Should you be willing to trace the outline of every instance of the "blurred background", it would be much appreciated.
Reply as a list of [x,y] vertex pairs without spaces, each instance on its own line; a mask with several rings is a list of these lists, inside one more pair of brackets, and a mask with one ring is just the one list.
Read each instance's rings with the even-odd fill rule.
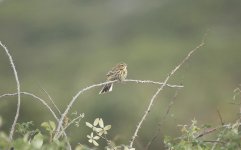
[[[217,108],[220,112],[224,122],[234,121],[238,116],[239,108],[235,105],[230,104],[234,95],[233,90],[238,87],[241,82],[241,32],[240,1],[234,0],[204,0],[200,1],[186,0],[155,0],[151,1],[141,0],[50,0],[20,0],[0,0],[0,39],[8,48],[13,57],[20,80],[21,90],[33,93],[44,99],[52,106],[47,96],[42,89],[47,90],[62,112],[70,100],[79,90],[87,86],[105,81],[107,72],[120,61],[128,64],[128,79],[163,81],[167,75],[186,55],[189,51],[197,46],[201,41],[205,33],[208,33],[205,40],[205,46],[198,50],[189,60],[170,80],[169,84],[182,84],[186,86],[180,90],[166,87],[159,95],[141,129],[134,146],[141,150],[157,131],[158,123],[165,113],[176,92],[178,92],[170,112],[162,126],[157,138],[151,146],[151,149],[163,149],[163,136],[179,136],[180,130],[176,125],[183,124],[189,124],[192,119],[198,120],[198,124],[210,124],[214,126],[220,124]],[[159,86],[150,84],[128,83],[116,84],[110,94],[98,95],[100,88],[94,88],[80,95],[71,112],[85,113],[85,117],[81,123],[79,128],[73,127],[67,130],[74,147],[78,143],[89,145],[86,135],[90,133],[90,129],[85,126],[85,121],[91,122],[98,117],[103,118],[105,124],[111,124],[112,128],[107,136],[117,144],[128,144],[135,129],[149,103],[150,99]],[[31,97],[22,96],[22,101],[19,122],[34,121],[35,127],[39,129],[42,122],[54,119],[47,109],[38,102],[33,101]],[[12,69],[4,51],[0,47],[0,94],[16,92],[16,85]],[[3,119],[3,125],[2,130],[8,132],[13,121],[16,109],[17,97],[5,97],[0,100],[0,115]],[[106,145],[102,142],[100,148]]]

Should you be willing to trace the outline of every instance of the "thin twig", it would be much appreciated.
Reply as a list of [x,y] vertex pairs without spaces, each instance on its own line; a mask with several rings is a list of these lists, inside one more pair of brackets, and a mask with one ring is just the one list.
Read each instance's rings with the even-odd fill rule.
[[102,86],[106,84],[111,83],[117,82],[117,80],[113,81],[110,81],[102,83],[92,85],[85,88],[81,90],[75,95],[67,106],[67,107],[64,112],[63,114],[62,114],[57,127],[55,137],[54,135],[54,139],[57,139],[62,135],[58,132],[60,132],[60,128],[63,122],[64,117],[65,117],[71,108],[73,104],[79,96],[79,95],[85,91],[86,91],[92,88]]
[[[149,80],[137,80],[131,79],[127,79],[123,81],[125,82],[129,82],[144,83],[148,83],[161,85],[165,84],[161,82],[157,82]],[[176,85],[166,84],[166,86],[174,88],[181,88],[185,86],[181,85]]]
[[201,44],[200,44],[195,48],[189,52],[187,56],[182,60],[180,64],[176,66],[166,78],[161,86],[152,97],[149,104],[140,121],[138,124],[136,129],[130,141],[130,142],[129,146],[132,147],[136,137],[137,137],[139,131],[145,119],[150,111],[153,104],[157,96],[163,89],[166,85],[171,76],[187,61],[194,52],[204,45],[204,41],[202,40]]
[[4,46],[0,40],[0,45],[2,46],[6,53],[9,59],[11,66],[13,70],[17,86],[17,94],[18,92],[17,96],[18,94],[17,101],[18,99],[17,104],[17,108],[14,120],[10,131],[9,136],[10,141],[12,141],[14,132],[15,131],[15,127],[18,120],[20,108],[21,101],[20,96],[20,83],[18,78],[18,74],[15,67],[12,57],[9,52],[9,51],[5,45]]
[[81,119],[83,118],[83,114],[80,114],[80,115],[69,122],[68,125],[61,130],[60,135],[62,135],[65,130],[72,124],[76,121],[76,120]]
[[[56,120],[58,121],[58,118],[55,113],[49,105],[41,98],[31,93],[27,92],[20,92],[20,94],[22,94],[30,96],[38,100],[47,108],[48,108],[48,109]],[[18,94],[16,93],[9,93],[1,95],[0,94],[0,98],[2,98],[8,96],[14,96]]]
[[[59,120],[55,113],[47,103],[42,99],[35,95],[31,93],[25,92],[20,92],[20,94],[22,94],[30,96],[40,101],[51,113],[56,120],[58,123],[59,121]],[[9,93],[1,95],[0,94],[0,98],[2,98],[8,96],[14,96],[19,94],[17,93]],[[70,150],[72,149],[70,144],[66,133],[64,131],[64,135],[65,137],[67,142],[68,148]]]
[[203,142],[215,143],[219,143],[224,144],[226,143],[222,141],[210,140],[204,140]]
[[[97,135],[106,141],[107,145],[110,145],[111,143],[112,142],[105,137],[101,135]],[[98,133],[97,132],[97,134],[98,134]]]
[[[222,128],[226,128],[224,129],[230,128],[231,124],[223,124],[225,125],[220,125],[216,127],[212,128],[206,129],[200,133],[196,136],[195,135],[195,139],[197,139],[206,135],[208,135]],[[178,137],[173,140],[181,140],[189,137],[187,135],[183,135],[185,136]]]
[[41,88],[45,93],[48,97],[51,102],[54,106],[57,111],[58,111],[59,115],[61,115],[61,113],[59,109],[55,103],[52,98],[49,94],[45,89],[41,87]]
[[[56,133],[54,137],[56,139],[57,139],[61,136],[60,133],[60,126],[62,125],[64,117],[65,117],[73,105],[73,104],[79,96],[81,94],[86,91],[96,87],[102,86],[106,84],[111,83],[117,82],[117,80],[113,81],[109,81],[97,84],[92,85],[85,88],[81,90],[75,95],[67,106],[67,107],[64,112],[65,113],[62,113],[60,120],[57,127]],[[121,82],[129,82],[144,83],[148,83],[164,85],[164,83],[156,82],[148,80],[143,80],[145,81],[139,80],[127,79]],[[169,85],[169,87],[184,87],[181,85]]]
[[163,117],[163,118],[164,119],[159,122],[159,126],[161,126],[164,122],[170,111],[172,106],[173,106],[175,100],[176,100],[178,94],[178,90],[179,90],[178,88],[173,97],[173,99],[169,104],[165,114]]
[[[224,134],[226,132],[228,128],[226,127],[223,131],[219,136],[216,141],[220,141]],[[212,147],[211,150],[214,150],[216,147],[218,142],[215,142]]]
[[224,123],[220,112],[218,108],[217,107],[217,112],[222,126],[223,124],[224,126]]
[[175,101],[178,94],[179,88],[178,88],[175,93],[172,99],[169,103],[168,107],[164,115],[160,120],[158,124],[157,130],[151,139],[147,144],[145,148],[145,150],[148,150],[150,146],[153,142],[158,136],[158,133],[159,135],[161,129],[161,125],[165,122],[166,118],[168,115],[170,111],[172,106],[173,106],[174,102]]
[[204,130],[203,132],[199,134],[195,137],[196,139],[202,137],[211,133],[217,130],[218,129],[219,129],[223,126],[217,126],[219,127],[205,129]]

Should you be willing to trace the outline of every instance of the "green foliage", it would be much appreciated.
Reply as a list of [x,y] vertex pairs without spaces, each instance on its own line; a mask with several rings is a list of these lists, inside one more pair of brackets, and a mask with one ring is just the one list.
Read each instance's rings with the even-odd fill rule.
[[9,140],[7,136],[4,132],[0,132],[0,149],[5,149],[9,147]]
[[32,150],[36,149],[40,149],[42,147],[43,143],[43,136],[39,131],[30,141],[29,136],[28,134],[27,136],[27,134],[20,138],[16,139],[13,143],[13,147],[16,149],[25,149],[27,150],[34,149]]
[[28,121],[30,122],[17,123],[16,128],[16,132],[22,135],[27,134],[25,133],[29,132],[31,126],[33,126],[33,121]]
[[47,121],[49,122],[44,122],[41,124],[41,128],[42,127],[48,132],[49,136],[49,141],[52,142],[56,127],[56,124],[52,121]]
[[[43,122],[41,125],[47,132],[47,134],[45,134],[41,133],[39,129],[32,129],[33,127],[33,121],[28,121],[30,122],[18,123],[16,127],[16,132],[19,133],[19,137],[14,140],[11,143],[7,136],[4,132],[0,132],[0,149],[10,149],[12,146],[14,149],[25,150],[40,150],[38,149],[45,150],[57,150],[55,149],[61,150],[65,150],[66,148],[66,141],[64,140],[58,141],[60,140],[52,140],[52,136],[55,130],[56,126],[54,122],[52,121],[47,122]],[[47,141],[44,139],[51,139],[51,140]]]
[[[219,149],[228,150],[236,150],[241,149],[241,133],[239,129],[241,125],[239,120],[233,124],[223,125],[223,126],[211,129],[206,126],[200,127],[197,126],[197,122],[196,120],[192,120],[191,126],[183,125],[181,130],[182,134],[181,136],[177,138],[165,137],[164,142],[164,143],[168,150],[190,150],[194,149],[201,150],[221,150]],[[215,140],[211,140],[204,138],[208,134],[214,133],[212,132],[215,131],[218,130],[214,137]],[[208,131],[209,129],[209,132],[205,132]]]
[[196,138],[201,129],[197,125],[197,121],[194,119],[191,124],[190,126],[186,125],[179,125],[182,127],[181,130],[181,131],[183,135],[179,138],[176,140],[179,142],[176,142],[172,143],[172,139],[170,137],[166,137],[164,140],[164,144],[171,150],[175,149],[186,150],[193,149],[204,150],[206,149],[206,145],[201,141]]
[[[180,125],[182,135],[176,138],[172,138],[167,136],[165,137],[164,142],[166,149],[171,150],[237,150],[241,149],[241,124],[239,119],[234,123],[227,124],[213,128],[209,125],[203,125],[199,126],[194,118],[189,125]],[[39,129],[33,129],[33,122],[31,121],[29,122],[19,123],[16,130],[20,136],[14,140],[15,141],[10,142],[7,136],[4,132],[0,132],[0,149],[8,149],[12,147],[16,149],[33,150],[57,150],[65,150],[67,145],[65,139],[59,140],[52,140],[52,136],[56,128],[56,124],[52,121],[44,122],[40,125],[47,131],[47,134],[43,134]],[[135,150],[135,148],[131,148],[126,145],[122,145],[116,146],[115,143],[107,139],[107,131],[111,129],[111,125],[104,125],[104,122],[102,118],[96,118],[93,123],[86,122],[86,126],[92,129],[91,133],[87,136],[89,143],[93,144],[93,146],[98,147],[99,145],[98,141],[101,139],[106,141],[105,150]],[[91,150],[96,149],[81,144],[79,143],[75,148],[75,150]],[[212,140],[206,137],[208,134],[212,134]],[[44,139],[51,139],[51,140],[47,141]]]
[[224,145],[219,148],[223,149],[227,149],[230,150],[237,149],[241,149],[241,132],[240,128],[241,126],[241,122],[239,121],[237,121],[237,122],[233,124],[229,124],[219,135],[220,141],[222,141],[226,144],[222,144]]
[[[209,29],[205,47],[195,55],[175,78],[170,82],[175,83],[183,83],[185,87],[178,100],[173,119],[182,120],[193,118],[196,114],[215,125],[218,121],[210,117],[216,115],[213,109],[217,105],[222,108],[226,120],[233,120],[234,108],[225,102],[230,96],[230,87],[234,87],[240,83],[241,46],[240,41],[241,37],[240,0],[202,0],[198,1],[190,0],[163,0],[151,2],[143,0],[135,1],[122,0],[117,1],[69,0],[44,0],[38,1],[20,0],[0,0],[0,40],[6,44],[13,54],[14,60],[21,79],[21,88],[42,95],[39,90],[39,83],[50,93],[54,96],[57,104],[63,109],[76,91],[90,84],[104,81],[106,72],[112,65],[121,61],[126,61],[129,66],[129,78],[161,81],[180,60],[188,50],[195,46],[205,32]],[[74,107],[86,113],[91,118],[100,115],[111,120],[111,124],[115,129],[115,133],[120,133],[124,137],[128,137],[137,123],[137,119],[144,109],[156,86],[148,86],[129,84],[115,86],[113,93],[106,96],[99,96],[97,89],[82,95],[79,102]],[[48,120],[50,115],[48,111],[42,108],[40,109],[36,103],[30,100],[32,99],[24,96],[21,107],[21,119],[37,122],[41,120]],[[1,64],[0,89],[1,93],[15,90],[15,84],[9,64],[5,56],[0,54]],[[16,111],[16,101],[10,98],[8,102],[1,100],[0,107],[0,114],[4,114],[7,120],[4,129],[7,134],[12,118],[12,113]],[[162,95],[162,100],[156,103],[152,112],[153,117],[149,118],[148,122],[155,122],[155,116],[159,115],[166,107],[169,96],[166,92],[172,92],[168,87]],[[150,133],[155,132],[155,129],[144,126],[142,130],[141,138],[147,139]],[[84,141],[89,144],[85,137],[74,133],[71,137],[72,143],[76,144],[80,141]],[[173,129],[176,125],[170,119],[165,122],[169,128],[165,128],[167,133],[176,134]],[[159,149],[159,142],[153,143],[153,148]],[[189,110],[195,110],[192,114]]]
[[55,123],[52,121],[48,121],[50,122],[44,122],[40,125],[44,128],[45,128],[45,130],[51,133],[53,133],[55,131],[56,127]]

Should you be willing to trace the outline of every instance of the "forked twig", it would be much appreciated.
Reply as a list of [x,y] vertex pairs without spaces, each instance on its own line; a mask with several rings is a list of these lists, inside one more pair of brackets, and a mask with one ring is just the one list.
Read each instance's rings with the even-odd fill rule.
[[[27,95],[32,97],[38,100],[45,106],[46,106],[46,108],[50,111],[54,118],[58,121],[58,118],[55,113],[49,105],[41,98],[31,93],[27,92],[20,92],[20,94]],[[14,96],[18,94],[19,93],[9,93],[1,95],[0,94],[0,98],[6,97],[7,96]]]
[[157,96],[163,89],[166,85],[171,76],[187,61],[194,52],[204,45],[204,41],[202,40],[201,44],[200,44],[195,48],[189,52],[187,56],[183,59],[180,64],[176,66],[166,78],[161,86],[152,97],[149,104],[140,121],[138,124],[133,136],[132,137],[130,141],[129,147],[132,147],[136,137],[137,137],[139,131],[145,119],[149,113],[154,102]]
[[102,83],[92,85],[85,88],[81,90],[75,95],[67,106],[67,107],[64,112],[63,114],[62,112],[62,114],[57,127],[55,137],[54,135],[54,139],[57,139],[61,136],[60,131],[60,127],[62,126],[64,118],[67,114],[71,108],[73,104],[79,96],[79,95],[85,91],[86,91],[95,87],[97,87],[105,85],[105,84],[117,82],[116,80],[114,81],[110,81]]
[[15,65],[13,61],[12,57],[9,52],[9,51],[5,45],[4,46],[0,40],[0,45],[2,46],[6,53],[9,59],[11,66],[13,70],[17,86],[17,96],[18,94],[17,98],[18,102],[17,100],[17,108],[14,120],[10,131],[9,136],[10,141],[12,141],[14,132],[15,131],[15,127],[18,120],[20,108],[21,101],[20,96],[20,83],[18,78],[18,74],[16,70]]
[[[59,120],[55,113],[47,103],[41,98],[31,93],[27,92],[20,92],[20,94],[22,94],[30,96],[36,99],[37,100],[39,100],[51,113],[58,123],[59,121]],[[14,96],[19,94],[17,93],[9,93],[1,95],[0,94],[0,98],[2,98],[8,96]],[[70,150],[72,149],[70,144],[66,133],[64,132],[63,132],[66,139],[68,145],[68,149]]]
[[[117,80],[113,81],[109,81],[97,84],[92,85],[85,88],[81,90],[75,95],[67,106],[67,107],[64,112],[65,113],[62,113],[61,117],[58,124],[55,136],[53,137],[56,139],[57,139],[61,136],[60,127],[63,123],[64,118],[67,114],[73,105],[76,100],[79,96],[81,94],[86,91],[96,87],[102,86],[106,84],[111,83],[117,82]],[[162,85],[166,84],[168,83],[153,82],[155,81],[145,80],[139,80],[127,79],[121,82],[128,82],[145,83],[157,84]],[[184,87],[181,85],[172,85],[168,84],[169,87]]]
[[66,126],[60,131],[60,135],[62,135],[65,130],[72,124],[76,122],[75,121],[79,119],[79,120],[83,118],[83,115],[81,113],[80,115],[69,122],[67,126]]

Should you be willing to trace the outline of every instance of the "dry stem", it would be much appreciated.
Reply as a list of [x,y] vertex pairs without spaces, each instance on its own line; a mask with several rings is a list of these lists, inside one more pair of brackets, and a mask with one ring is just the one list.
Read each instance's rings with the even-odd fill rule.
[[[64,112],[63,114],[62,112],[61,118],[60,118],[56,132],[56,136],[55,134],[54,138],[57,139],[61,136],[60,127],[62,125],[64,117],[65,117],[73,105],[73,104],[79,96],[81,94],[86,91],[96,87],[102,86],[106,84],[111,83],[117,82],[117,80],[113,81],[109,81],[97,84],[92,85],[85,88],[81,90],[75,95],[67,106],[67,107]],[[151,81],[149,80],[139,80],[127,79],[121,82],[129,82],[144,83],[148,83],[155,84],[164,85],[164,83]],[[169,87],[184,87],[181,85],[172,85],[168,84]],[[166,82],[165,85],[167,85]]]
[[15,131],[15,127],[18,120],[20,108],[21,99],[20,98],[20,83],[19,81],[17,72],[13,61],[12,57],[9,52],[10,51],[6,48],[5,44],[4,46],[0,40],[0,45],[2,46],[6,53],[9,59],[11,66],[13,70],[17,86],[17,94],[18,96],[17,101],[18,99],[17,104],[17,108],[14,120],[10,131],[9,136],[10,141],[12,141],[14,132]]
[[161,130],[161,126],[164,122],[168,115],[170,111],[172,106],[173,106],[174,102],[175,101],[178,94],[178,91],[181,89],[177,89],[177,90],[174,95],[172,100],[170,101],[167,109],[163,117],[164,118],[161,118],[159,122],[157,127],[157,131],[155,131],[155,133],[153,137],[151,139],[147,144],[145,148],[145,150],[148,150],[150,146],[158,136],[158,134],[159,134]]
[[136,137],[137,137],[139,131],[144,121],[148,114],[151,110],[151,108],[157,96],[163,89],[166,85],[171,76],[187,61],[194,52],[204,45],[204,41],[202,41],[201,44],[200,44],[195,48],[189,52],[187,56],[183,59],[180,64],[176,66],[166,78],[161,86],[152,97],[148,106],[143,116],[138,124],[133,136],[132,137],[130,141],[130,142],[129,146],[132,147]]
[[[31,93],[25,92],[20,92],[20,94],[22,94],[26,95],[31,96],[36,99],[40,101],[51,113],[56,120],[58,123],[59,121],[59,120],[55,113],[47,103],[42,99],[35,95]],[[7,96],[14,96],[19,94],[17,93],[8,93],[6,94],[0,95],[0,98]],[[71,150],[71,146],[68,140],[68,138],[65,132],[64,131],[64,135],[67,140],[68,148],[70,150]]]

